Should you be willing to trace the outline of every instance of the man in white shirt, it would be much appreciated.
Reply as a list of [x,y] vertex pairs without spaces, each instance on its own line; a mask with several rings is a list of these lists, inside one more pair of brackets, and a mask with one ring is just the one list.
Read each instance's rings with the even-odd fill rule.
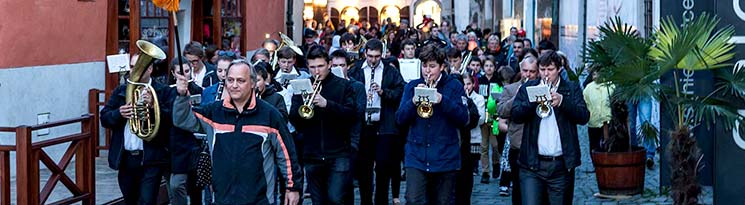
[[[577,125],[582,125],[587,123],[589,119],[589,113],[583,97],[582,91],[576,82],[562,80],[559,75],[561,63],[561,57],[553,51],[542,55],[539,59],[539,71],[541,79],[528,81],[519,90],[513,102],[511,119],[516,123],[524,123],[524,129],[518,164],[520,168],[519,178],[522,203],[526,205],[553,204],[572,204],[574,185],[574,169],[581,164],[580,151],[577,133]],[[538,116],[536,112],[539,102],[530,102],[526,88],[542,84],[549,85],[551,101],[547,102],[552,111],[544,118]]]
[[[149,141],[144,141],[132,133],[129,121],[135,114],[132,103],[127,103],[125,97],[126,84],[122,84],[116,88],[100,113],[100,119],[102,126],[112,131],[111,144],[108,157],[109,167],[118,171],[118,183],[126,204],[156,204],[159,186],[169,162],[169,154],[167,150],[171,125],[171,117],[170,107],[174,92],[167,86],[151,80],[150,75],[153,69],[151,65],[146,65],[145,70],[137,82],[151,84],[155,90],[160,108],[160,126],[157,135]],[[142,97],[144,104],[152,105],[154,95],[145,93]],[[131,64],[135,63],[139,56],[135,54],[132,58]],[[151,116],[153,111],[151,107]]]

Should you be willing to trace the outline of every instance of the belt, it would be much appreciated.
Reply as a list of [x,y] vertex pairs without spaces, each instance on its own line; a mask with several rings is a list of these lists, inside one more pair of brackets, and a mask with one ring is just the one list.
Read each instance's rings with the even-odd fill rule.
[[141,150],[124,150],[125,153],[130,155],[131,156],[138,156],[143,154],[143,151]]
[[538,158],[540,161],[559,161],[563,160],[563,156],[547,156],[539,155]]

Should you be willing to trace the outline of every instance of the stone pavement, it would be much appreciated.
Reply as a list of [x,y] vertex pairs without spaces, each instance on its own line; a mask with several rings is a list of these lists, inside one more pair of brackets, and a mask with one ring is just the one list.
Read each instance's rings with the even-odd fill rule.
[[[622,200],[600,199],[592,196],[598,192],[595,174],[586,171],[593,170],[588,152],[589,148],[586,131],[586,128],[580,126],[580,143],[582,151],[582,166],[578,167],[576,174],[576,180],[574,198],[574,204],[602,205],[611,204],[672,204],[672,201],[668,195],[659,193],[659,172],[657,164],[654,169],[646,171],[645,188],[644,194],[635,196],[626,200]],[[115,171],[108,168],[105,150],[100,157],[96,159],[96,204],[101,204],[121,196],[118,187]],[[480,176],[475,176],[472,198],[472,204],[479,205],[510,204],[512,198],[498,196],[498,186],[497,179],[491,179],[491,184],[480,184]],[[72,195],[59,183],[47,202],[52,202]],[[713,204],[713,196],[711,187],[704,187],[704,192],[701,197],[701,201],[705,204]],[[49,175],[49,170],[42,170],[42,187]],[[15,180],[13,179],[11,183],[12,201],[15,201]],[[74,180],[73,164],[68,167],[67,173]],[[404,201],[403,195],[405,192],[405,182],[402,182],[401,195],[401,200]],[[359,204],[359,194],[355,188],[356,196],[356,204]],[[311,204],[310,199],[306,199],[305,204]]]

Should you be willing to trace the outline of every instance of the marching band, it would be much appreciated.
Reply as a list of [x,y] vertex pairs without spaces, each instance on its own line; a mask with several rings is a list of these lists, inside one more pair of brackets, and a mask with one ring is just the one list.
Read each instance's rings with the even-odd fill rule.
[[[170,86],[152,80],[153,62],[165,58],[159,48],[145,41],[132,59],[133,68],[128,81],[117,88],[101,112],[101,123],[113,132],[109,162],[111,168],[119,171],[118,180],[126,204],[155,204],[161,179],[168,181],[170,203],[177,204],[302,204],[305,199],[315,204],[354,204],[355,187],[359,189],[359,204],[469,204],[474,177],[483,172],[481,183],[489,183],[489,177],[499,178],[499,195],[513,197],[513,204],[572,204],[575,167],[579,166],[580,154],[576,125],[587,124],[589,115],[579,83],[561,77],[566,62],[555,50],[542,50],[540,56],[521,39],[511,36],[501,43],[497,34],[476,34],[472,31],[456,34],[445,21],[442,26],[426,24],[427,29],[396,27],[390,20],[383,33],[360,33],[357,25],[341,25],[330,33],[306,29],[302,45],[297,45],[282,33],[278,41],[270,39],[257,46],[254,56],[243,57],[231,51],[215,51],[216,61],[204,57],[205,47],[198,42],[188,43],[172,64]],[[404,198],[400,196],[402,180],[406,182]]]

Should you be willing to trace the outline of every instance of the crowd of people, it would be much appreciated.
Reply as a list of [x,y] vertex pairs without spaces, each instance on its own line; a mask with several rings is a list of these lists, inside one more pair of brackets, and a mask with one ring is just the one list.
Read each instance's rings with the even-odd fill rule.
[[[186,45],[182,55],[173,59],[167,72],[155,73],[153,66],[148,67],[139,82],[152,85],[156,93],[142,95],[145,103],[159,102],[161,119],[158,135],[153,140],[145,141],[133,134],[128,120],[138,114],[125,99],[126,83],[117,87],[101,112],[101,124],[112,131],[109,166],[118,171],[119,186],[127,204],[155,204],[162,178],[167,181],[171,204],[301,204],[303,200],[311,200],[313,204],[354,204],[354,189],[359,189],[360,204],[402,204],[401,182],[407,182],[403,196],[406,204],[469,204],[475,176],[481,176],[480,183],[499,183],[499,192],[494,196],[512,196],[513,204],[572,204],[575,168],[581,164],[577,125],[590,124],[591,147],[599,147],[600,126],[610,118],[610,108],[606,100],[610,92],[594,82],[584,86],[567,78],[568,60],[550,41],[541,41],[536,45],[515,27],[504,37],[489,29],[480,30],[474,23],[459,32],[447,20],[438,24],[426,17],[424,23],[412,27],[406,19],[397,24],[388,19],[380,26],[362,22],[326,23],[324,29],[304,29],[302,46],[282,46],[278,40],[268,39],[250,56],[242,57],[239,53],[191,42]],[[528,95],[527,86],[549,86],[550,102],[536,102]],[[403,79],[402,60],[417,59],[420,63],[417,79]],[[296,88],[299,79],[308,79],[312,84],[313,90]],[[416,93],[421,89],[434,89],[433,98],[424,99]],[[543,105],[551,106],[551,111],[545,117],[537,115],[536,108]],[[428,105],[432,116],[424,116],[419,112]],[[131,57],[134,65],[140,53]]]

